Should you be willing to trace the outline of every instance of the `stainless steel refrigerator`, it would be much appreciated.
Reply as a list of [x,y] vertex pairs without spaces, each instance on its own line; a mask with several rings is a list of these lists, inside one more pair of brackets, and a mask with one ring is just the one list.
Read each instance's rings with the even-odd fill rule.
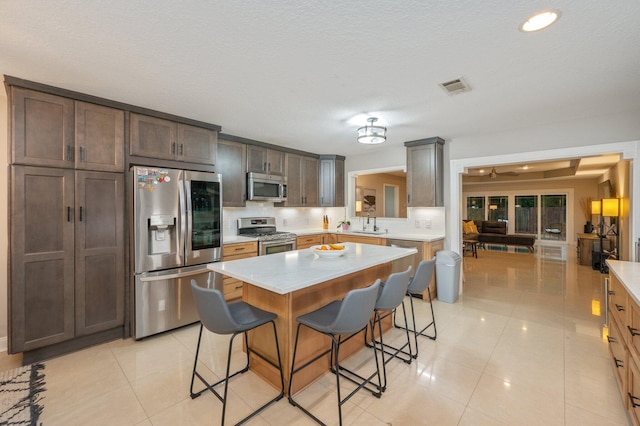
[[137,166],[132,168],[134,200],[134,246],[132,251],[135,275],[135,314],[134,337],[138,339],[198,321],[189,281],[194,279],[203,287],[222,289],[221,277],[205,268],[207,263],[220,261],[222,252],[222,191],[220,174],[163,168]]

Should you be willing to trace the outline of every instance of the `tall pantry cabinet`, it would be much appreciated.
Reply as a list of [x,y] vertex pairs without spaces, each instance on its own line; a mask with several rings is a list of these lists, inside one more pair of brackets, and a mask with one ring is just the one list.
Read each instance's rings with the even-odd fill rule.
[[124,111],[41,92],[8,85],[10,116],[9,120],[11,151],[10,188],[9,353],[29,351],[96,335],[122,336],[124,320],[124,189]]

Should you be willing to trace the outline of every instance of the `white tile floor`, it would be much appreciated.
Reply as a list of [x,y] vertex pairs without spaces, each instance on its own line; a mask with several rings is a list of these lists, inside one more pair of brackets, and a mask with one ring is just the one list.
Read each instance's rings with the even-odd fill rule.
[[[534,254],[479,251],[478,259],[464,256],[464,296],[455,304],[435,302],[438,337],[436,341],[420,339],[420,356],[410,365],[394,361],[389,364],[389,387],[380,400],[363,391],[356,395],[344,408],[345,425],[624,425],[628,423],[602,334],[603,318],[591,309],[599,303],[603,313],[602,276],[589,267],[576,265],[574,251],[542,247]],[[42,421],[44,425],[186,425],[219,424],[221,405],[209,392],[194,400],[189,399],[189,385],[198,327],[192,326],[141,341],[123,340],[102,345],[46,362],[46,388]],[[273,394],[273,389],[251,373],[232,381],[227,424],[238,420]],[[299,395],[317,415],[332,424],[336,423],[334,376],[327,375]],[[254,425],[311,425],[315,423],[283,399],[248,423]],[[209,335],[205,339],[201,363],[217,375],[222,375],[227,338]],[[0,354],[0,370],[6,370],[20,363],[20,357]],[[428,305],[418,302],[422,318],[426,318]],[[391,330],[386,340],[396,339],[398,330]],[[357,364],[361,355],[357,353],[350,362]]]

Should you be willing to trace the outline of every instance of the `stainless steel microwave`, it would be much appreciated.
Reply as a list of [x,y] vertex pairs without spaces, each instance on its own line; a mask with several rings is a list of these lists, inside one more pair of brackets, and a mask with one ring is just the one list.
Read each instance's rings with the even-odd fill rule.
[[283,176],[278,176],[249,172],[247,176],[247,184],[248,200],[253,201],[270,201],[279,202],[286,201],[287,193],[287,178]]

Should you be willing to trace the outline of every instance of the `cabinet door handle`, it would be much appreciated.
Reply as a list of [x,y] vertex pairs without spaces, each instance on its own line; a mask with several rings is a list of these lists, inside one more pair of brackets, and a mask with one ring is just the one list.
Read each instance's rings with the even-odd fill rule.
[[628,395],[632,408],[640,407],[640,403],[636,402],[637,401],[640,399],[634,396],[629,392]]
[[174,141],[171,145],[171,152],[172,154],[176,154],[176,144]]
[[70,222],[71,222],[71,208],[69,205],[67,208],[67,221]]
[[409,193],[408,195],[407,193],[407,200],[409,204],[410,202],[410,198],[411,198]]
[[79,221],[82,222],[83,220],[83,208],[81,205],[79,208]]
[[184,155],[184,144],[180,144],[180,154],[181,156]]
[[270,163],[267,163],[267,173],[270,173]]
[[610,295],[615,295],[615,291],[611,290],[609,290],[608,293]]
[[609,343],[616,343],[616,339],[615,338],[611,336],[607,336],[607,339]]
[[267,162],[263,163],[263,171],[267,172],[267,163],[265,163]]
[[624,311],[624,309],[625,311],[624,306],[621,305],[615,304],[615,306],[617,310],[617,311],[621,312],[619,311]]
[[616,368],[623,368],[624,366],[623,361],[618,359],[614,357],[614,363],[615,361]]
[[246,249],[243,247],[237,247],[233,250],[238,251],[242,251]]
[[237,286],[236,285],[235,289],[242,289],[242,284],[241,284]]
[[67,160],[69,161],[73,161],[74,159],[74,154],[73,149],[71,145],[67,145]]
[[640,335],[640,331],[639,330],[634,328],[630,326],[627,326],[627,327],[630,332],[632,336],[636,336]]

